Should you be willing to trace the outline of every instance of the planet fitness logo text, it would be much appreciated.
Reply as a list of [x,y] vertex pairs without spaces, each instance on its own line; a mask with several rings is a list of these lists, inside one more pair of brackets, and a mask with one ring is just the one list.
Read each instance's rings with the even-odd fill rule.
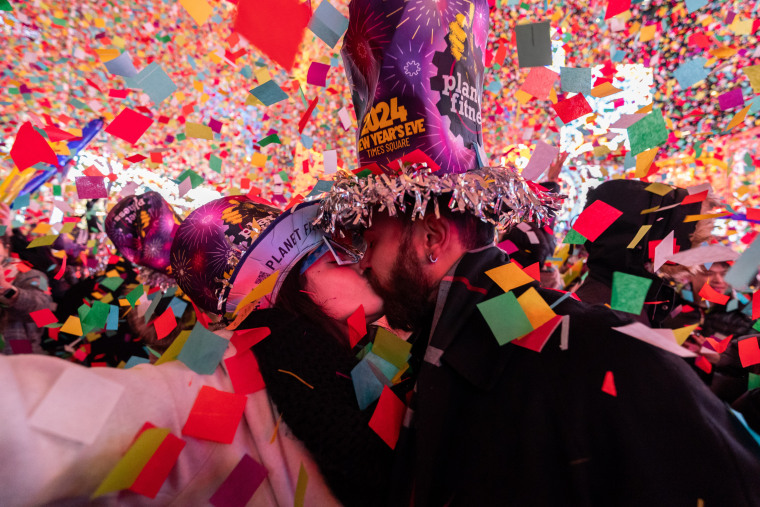
[[484,69],[482,51],[474,47],[471,31],[471,22],[462,14],[457,14],[456,21],[449,24],[450,31],[446,39],[448,47],[446,51],[434,53],[433,63],[439,71],[431,80],[431,89],[440,92],[440,99],[436,105],[440,114],[450,117],[450,130],[454,135],[462,138],[465,147],[471,147],[473,143],[482,144],[481,126],[482,122],[481,107]]

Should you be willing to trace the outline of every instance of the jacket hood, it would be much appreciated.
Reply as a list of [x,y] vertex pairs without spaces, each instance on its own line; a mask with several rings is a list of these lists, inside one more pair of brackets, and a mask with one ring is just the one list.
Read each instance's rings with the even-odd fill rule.
[[[673,230],[678,252],[691,248],[690,236],[695,230],[697,222],[684,223],[685,216],[700,214],[701,202],[679,205],[663,211],[641,214],[642,211],[658,206],[662,208],[681,203],[688,194],[686,189],[676,187],[664,196],[645,190],[651,184],[637,180],[610,180],[589,191],[584,210],[595,201],[602,201],[624,213],[593,242],[586,242],[585,247],[589,254],[587,264],[592,276],[611,283],[612,272],[619,271],[652,278],[652,274],[646,270],[645,265],[649,260],[649,242],[662,240]],[[634,248],[626,248],[643,225],[651,225],[650,229]]]

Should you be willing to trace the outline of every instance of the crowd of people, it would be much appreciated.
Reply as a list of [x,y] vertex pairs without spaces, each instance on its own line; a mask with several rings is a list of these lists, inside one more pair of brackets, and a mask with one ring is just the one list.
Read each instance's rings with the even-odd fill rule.
[[[29,230],[11,227],[12,211],[2,204],[0,306],[4,353],[0,358],[0,502],[4,505],[395,505],[718,505],[760,505],[760,386],[755,382],[759,361],[747,361],[746,341],[758,344],[753,301],[757,277],[738,291],[725,280],[739,253],[712,236],[717,195],[630,179],[609,179],[589,191],[584,210],[613,209],[614,218],[587,238],[576,221],[561,239],[555,219],[563,198],[560,177],[538,184],[513,168],[487,165],[477,115],[456,113],[481,103],[477,47],[486,40],[489,10],[485,0],[446,10],[442,28],[419,48],[447,73],[420,84],[418,74],[408,75],[410,95],[400,96],[385,81],[405,78],[383,58],[417,33],[388,2],[355,0],[343,50],[360,125],[372,131],[384,106],[396,108],[390,121],[418,118],[425,128],[447,130],[442,137],[421,135],[377,149],[360,140],[358,171],[336,173],[328,190],[282,209],[247,195],[227,195],[181,215],[155,191],[126,195],[102,219],[87,209],[86,227],[61,234],[53,246],[30,248]],[[387,30],[387,42],[367,38],[367,30]],[[430,96],[441,98],[434,112]]]

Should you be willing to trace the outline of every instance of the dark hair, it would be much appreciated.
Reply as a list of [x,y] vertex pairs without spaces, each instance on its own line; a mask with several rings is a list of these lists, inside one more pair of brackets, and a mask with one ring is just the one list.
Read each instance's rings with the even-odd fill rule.
[[348,338],[343,330],[337,323],[335,319],[327,315],[321,306],[310,297],[308,293],[304,291],[307,282],[305,274],[301,274],[301,269],[307,257],[307,255],[293,266],[283,282],[276,297],[274,307],[306,320],[314,327],[331,335],[341,344],[348,346]]
[[[496,228],[493,224],[486,222],[475,216],[467,212],[454,211],[449,208],[449,204],[451,199],[451,195],[442,195],[436,197],[437,203],[441,218],[445,218],[451,222],[457,230],[462,245],[466,250],[470,250],[493,244],[495,237]],[[414,202],[407,199],[405,212],[399,212],[399,216],[408,219],[403,221],[405,228],[412,228],[413,222],[411,218],[414,208]],[[435,214],[435,203],[432,198],[426,210],[426,214]]]

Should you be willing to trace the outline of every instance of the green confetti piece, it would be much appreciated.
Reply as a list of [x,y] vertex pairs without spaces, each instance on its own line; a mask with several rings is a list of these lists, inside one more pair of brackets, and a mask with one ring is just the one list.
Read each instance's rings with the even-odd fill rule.
[[209,162],[209,167],[213,170],[218,173],[221,173],[223,160],[219,157],[215,155],[211,154]]
[[641,313],[647,293],[652,283],[652,279],[637,276],[621,272],[613,272],[611,305],[611,309],[638,315]]
[[268,136],[267,136],[260,141],[259,144],[262,147],[275,143],[278,144],[282,144],[277,134],[272,134]]
[[486,321],[494,336],[500,345],[503,345],[534,330],[527,316],[518,301],[514,293],[508,292],[478,304],[477,306]]
[[666,124],[662,114],[659,110],[651,112],[642,119],[632,125],[627,129],[631,150],[633,156],[666,143],[668,138],[668,132]]
[[132,307],[134,307],[137,301],[144,293],[144,288],[142,284],[139,284],[125,297]]
[[580,245],[584,244],[588,240],[579,233],[572,228],[567,234],[562,242],[563,244]]

